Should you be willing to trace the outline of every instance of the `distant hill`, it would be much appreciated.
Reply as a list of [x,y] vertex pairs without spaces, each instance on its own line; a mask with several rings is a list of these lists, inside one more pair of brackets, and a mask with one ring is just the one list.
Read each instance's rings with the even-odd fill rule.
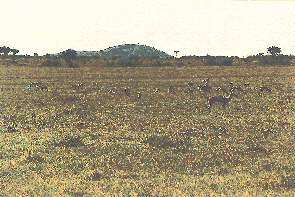
[[144,45],[130,44],[126,44],[124,45],[120,45],[108,48],[99,52],[100,56],[105,57],[103,58],[121,57],[119,58],[135,57],[154,58],[166,59],[167,58],[171,57],[171,56],[164,52],[156,49],[153,47],[148,46]]
[[[153,47],[148,46],[144,45],[130,44],[123,44],[125,45],[121,45],[110,47],[106,49],[99,51],[77,51],[78,56],[97,56],[102,57],[107,59],[111,59],[115,57],[120,58],[124,58],[124,59],[132,57],[154,58],[156,58],[165,59],[171,57],[170,55],[162,51],[158,50]],[[58,55],[61,53],[57,54]]]

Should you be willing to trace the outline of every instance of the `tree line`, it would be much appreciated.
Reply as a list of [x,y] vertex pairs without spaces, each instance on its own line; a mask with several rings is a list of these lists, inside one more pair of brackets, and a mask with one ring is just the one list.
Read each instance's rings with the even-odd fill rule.
[[[202,62],[206,65],[210,65],[215,66],[213,65],[222,66],[226,66],[239,65],[248,64],[269,65],[290,65],[295,58],[293,58],[295,57],[290,55],[290,56],[282,54],[282,51],[280,47],[274,46],[272,46],[267,48],[267,53],[260,53],[256,55],[252,55],[245,58],[240,58],[236,56],[213,56],[209,55],[203,56],[191,56],[191,58],[194,58],[201,61]],[[185,56],[181,58],[183,59],[187,59],[190,57]]]
[[[209,55],[203,56],[185,56],[178,58],[176,57],[169,60],[162,60],[155,58],[144,58],[135,56],[121,57],[112,57],[111,59],[105,60],[107,65],[130,66],[137,66],[146,65],[153,66],[174,65],[176,60],[180,65],[190,58],[201,62],[205,65],[229,66],[236,65],[241,65],[245,63],[255,64],[262,65],[290,65],[295,58],[294,56],[283,55],[280,47],[275,46],[271,46],[267,48],[267,54],[263,53],[260,53],[256,55],[252,55],[245,58],[240,58],[236,56],[213,56]],[[78,67],[77,63],[78,55],[77,51],[72,49],[68,49],[56,55],[47,54],[43,56],[48,60],[44,64],[44,66],[59,66],[66,65],[70,67]],[[4,46],[0,48],[0,54],[5,56],[10,55],[14,56],[19,53],[19,50]],[[38,54],[34,52],[34,56],[38,56]]]

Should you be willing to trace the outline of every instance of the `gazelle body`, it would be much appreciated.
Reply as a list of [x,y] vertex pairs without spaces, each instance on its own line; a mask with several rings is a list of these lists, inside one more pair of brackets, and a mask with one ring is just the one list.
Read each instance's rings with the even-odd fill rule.
[[232,98],[233,93],[232,90],[228,96],[220,96],[222,95],[210,97],[208,100],[208,109],[212,109],[210,108],[215,104],[220,104],[224,107],[228,106],[228,105]]
[[187,83],[187,86],[192,87],[194,86],[194,83],[190,81],[190,82]]
[[268,93],[272,92],[272,89],[268,87],[263,86],[258,89],[262,92],[268,92]]

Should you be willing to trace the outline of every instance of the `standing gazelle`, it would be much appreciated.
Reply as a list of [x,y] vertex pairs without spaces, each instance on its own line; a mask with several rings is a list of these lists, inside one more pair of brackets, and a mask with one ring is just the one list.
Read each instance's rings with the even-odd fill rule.
[[125,96],[130,97],[131,97],[131,92],[130,88],[124,88],[124,90]]
[[229,95],[227,96],[220,96],[222,95],[210,97],[208,100],[208,109],[212,109],[210,108],[215,104],[221,104],[224,108],[229,105],[230,100],[231,101],[233,94],[233,89],[231,89]]
[[208,83],[209,82],[209,78],[206,79],[201,82],[203,82],[205,83],[199,86],[199,90],[200,90],[206,93],[209,92],[210,92],[211,88]]

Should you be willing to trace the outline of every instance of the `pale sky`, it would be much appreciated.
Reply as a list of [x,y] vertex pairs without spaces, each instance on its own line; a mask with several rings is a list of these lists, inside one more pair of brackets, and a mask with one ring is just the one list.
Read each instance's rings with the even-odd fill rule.
[[265,52],[267,47],[273,45],[281,47],[284,54],[295,54],[295,1],[287,1],[227,0],[96,0],[0,0],[2,18],[0,32],[0,45],[7,45],[21,50],[22,54],[31,54],[35,52],[41,54],[58,52],[70,48],[77,50],[99,50],[115,45],[131,43],[145,44],[172,54],[174,50],[179,50],[182,55],[232,55],[245,56]]

